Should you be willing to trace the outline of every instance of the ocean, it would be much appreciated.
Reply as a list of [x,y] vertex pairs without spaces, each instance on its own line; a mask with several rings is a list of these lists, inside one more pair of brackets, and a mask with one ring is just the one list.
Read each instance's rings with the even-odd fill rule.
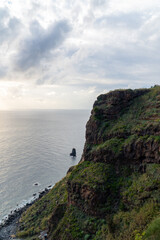
[[[47,187],[54,184],[66,175],[67,170],[72,166],[78,163],[81,157],[85,140],[85,126],[89,118],[90,112],[89,110],[33,110],[31,111],[0,111],[0,221],[6,217],[11,211],[22,206],[28,202],[34,199],[34,194],[36,198],[40,192]],[[76,148],[77,156],[76,158],[70,157],[71,148]]]

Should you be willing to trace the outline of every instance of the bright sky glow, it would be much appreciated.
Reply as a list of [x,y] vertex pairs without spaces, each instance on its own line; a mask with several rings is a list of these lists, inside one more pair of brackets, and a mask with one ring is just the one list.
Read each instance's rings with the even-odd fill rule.
[[160,83],[160,4],[159,0],[92,0],[60,0],[27,0],[26,2],[19,0],[0,0],[0,109],[8,110],[17,109],[44,109],[91,108],[98,94],[104,93],[117,88],[132,88],[149,87]]

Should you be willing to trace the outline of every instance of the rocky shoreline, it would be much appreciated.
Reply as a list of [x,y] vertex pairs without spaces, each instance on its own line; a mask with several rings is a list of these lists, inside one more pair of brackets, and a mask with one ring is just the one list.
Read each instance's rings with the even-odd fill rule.
[[41,192],[40,192],[38,197],[34,199],[31,203],[28,203],[22,207],[14,210],[8,215],[7,219],[4,220],[3,223],[0,224],[0,240],[6,240],[15,239],[20,240],[15,237],[16,231],[18,227],[18,223],[22,213],[26,211],[29,207],[41,198],[46,194],[48,193],[48,192],[51,188],[51,186],[48,186],[48,188],[46,188]]

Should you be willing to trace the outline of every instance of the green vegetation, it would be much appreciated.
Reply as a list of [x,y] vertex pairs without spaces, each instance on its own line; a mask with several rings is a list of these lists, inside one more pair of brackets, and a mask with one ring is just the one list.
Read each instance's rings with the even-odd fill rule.
[[17,233],[17,237],[26,237],[39,234],[39,233],[47,228],[48,224],[48,220],[49,220],[51,216],[53,211],[58,204],[62,204],[67,202],[67,195],[66,184],[67,178],[64,178],[54,186],[52,190],[48,191],[50,192],[44,196],[33,205],[24,213],[23,213],[20,221],[21,225],[20,229],[22,230]]
[[151,239],[158,240],[160,239],[160,217],[159,217],[157,218],[151,222],[151,223],[148,227],[144,235],[144,239],[153,240]]
[[122,187],[121,196],[121,202],[119,210],[113,217],[113,224],[115,227],[112,237],[117,240],[126,239],[126,240],[135,239],[138,237],[145,236],[144,233],[151,221],[151,220],[160,215],[160,168],[159,164],[147,165],[146,173],[142,174],[134,172],[128,179],[128,186]]
[[[118,119],[114,120],[107,121],[105,126],[105,121],[104,117],[100,123],[100,128],[104,128],[102,132],[104,136],[114,134],[122,133],[126,134],[130,134],[135,132],[144,131],[148,128],[150,124],[156,125],[159,124],[160,120],[160,86],[155,86],[157,87],[151,88],[149,92],[139,97],[135,98],[127,109],[123,109],[119,114],[119,115]],[[99,114],[102,110],[104,111],[110,106],[100,105],[98,108],[97,105],[94,109],[95,113],[95,117],[100,120],[101,120]],[[101,131],[100,129],[98,130]]]
[[112,138],[108,140],[101,144],[97,145],[95,145],[92,149],[92,151],[96,151],[99,150],[104,149],[104,148],[109,150],[118,155],[120,153],[121,153],[123,145],[124,145],[124,141],[126,141],[122,138],[118,138],[114,137],[116,138]]
[[[159,232],[160,222],[158,216],[160,216],[160,165],[156,164],[148,165],[145,173],[142,174],[127,167],[122,167],[120,172],[117,174],[112,166],[107,164],[99,163],[83,162],[76,167],[71,174],[68,174],[67,177],[60,182],[45,196],[35,204],[22,216],[21,221],[24,227],[23,231],[19,231],[17,236],[22,237],[33,236],[46,229],[49,218],[50,218],[54,208],[61,203],[66,203],[67,198],[66,187],[66,181],[79,184],[82,186],[86,186],[94,192],[106,196],[106,201],[96,205],[96,210],[101,211],[102,215],[101,217],[95,217],[83,212],[80,207],[73,206],[69,206],[66,211],[63,218],[58,223],[58,224],[52,233],[52,239],[72,239],[90,239],[97,240],[104,239],[124,240],[157,239],[159,238],[146,238],[146,236],[152,236],[155,230],[158,237]],[[88,202],[83,202],[82,207],[87,206]],[[155,219],[158,218],[151,224],[152,219]]]
[[98,163],[88,162],[86,161],[82,163],[78,165],[77,165],[73,172],[71,173],[68,179],[70,181],[74,182],[79,183],[82,185],[88,184],[86,185],[96,190],[98,190],[101,188],[102,192],[106,184],[107,183],[113,183],[116,179],[116,177],[114,169],[112,165],[102,163]]
[[[54,186],[53,189],[34,204],[22,216],[20,226],[17,236],[21,238],[32,239],[37,239],[40,232],[44,230],[48,230],[50,240],[131,240],[160,240],[160,166],[159,162],[160,150],[160,135],[158,134],[160,130],[160,87],[157,86],[152,88],[144,94],[131,100],[129,105],[123,108],[118,112],[116,108],[117,119],[113,117],[114,109],[117,103],[116,95],[112,94],[110,99],[104,105],[103,96],[98,97],[98,103],[94,108],[90,121],[91,127],[87,133],[91,135],[85,145],[84,157],[85,161],[81,162],[70,171],[65,178]],[[130,94],[133,90],[129,90],[126,94]],[[112,100],[116,101],[114,103],[112,107]],[[144,155],[140,154],[144,151]]]
[[97,145],[93,145],[90,151],[93,153],[99,151],[103,150],[107,151],[106,150],[113,153],[115,158],[117,158],[123,153],[124,149],[127,145],[131,145],[133,143],[137,143],[140,141],[144,143],[155,141],[155,142],[160,143],[160,136],[149,135],[139,136],[136,134],[132,134],[134,135],[131,135],[127,138],[126,139],[122,138],[114,137],[110,139],[109,139],[102,143]]
[[57,228],[53,232],[51,236],[51,239],[59,239],[64,240],[68,239],[72,240],[79,239],[83,240],[86,239],[93,239],[95,234],[97,230],[101,229],[102,225],[107,222],[106,221],[105,219],[97,219],[99,218],[89,216],[85,214],[76,207],[74,206],[72,206],[68,208],[64,216],[64,217],[59,224]]
[[113,97],[109,100],[107,100],[109,104],[104,104],[103,100],[99,100],[98,105],[93,108],[92,121],[96,123],[98,130],[97,134],[98,144],[90,145],[88,149],[90,153],[94,154],[94,152],[105,150],[109,152],[113,153],[112,157],[118,158],[123,152],[127,145],[130,145],[134,142],[142,141],[146,143],[153,140],[160,143],[160,136],[153,133],[159,128],[160,122],[160,86],[155,86],[146,93],[140,96],[133,99],[127,107],[122,108],[119,112],[115,111],[115,115],[118,117],[111,119],[107,117],[114,112],[113,107],[117,105],[111,104]]
[[88,192],[88,196],[86,197],[82,197],[82,199],[79,195],[73,194],[72,195],[72,199],[77,202],[78,205],[85,209],[88,209],[88,212],[92,211],[92,209],[94,205],[95,209],[93,209],[96,213],[96,215],[103,215],[107,212],[109,213],[113,211],[113,205],[114,207],[116,202],[117,204],[119,200],[119,186],[121,183],[120,178],[118,177],[114,168],[112,165],[101,163],[97,163],[89,162],[85,161],[77,166],[73,172],[70,176],[68,180],[71,184],[77,186],[77,188],[84,188]]

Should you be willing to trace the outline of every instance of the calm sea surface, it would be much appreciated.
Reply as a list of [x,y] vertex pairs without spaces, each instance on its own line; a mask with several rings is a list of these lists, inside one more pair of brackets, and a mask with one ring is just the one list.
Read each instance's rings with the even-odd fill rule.
[[[33,198],[33,194],[41,191],[46,187],[53,185],[65,175],[69,167],[78,163],[82,154],[85,138],[85,126],[90,114],[90,110],[43,110],[41,111],[17,111],[11,112],[0,111],[0,220],[6,216],[10,211],[24,204]],[[77,157],[74,159],[68,155],[74,146],[77,151]],[[37,187],[34,183],[38,183]]]

